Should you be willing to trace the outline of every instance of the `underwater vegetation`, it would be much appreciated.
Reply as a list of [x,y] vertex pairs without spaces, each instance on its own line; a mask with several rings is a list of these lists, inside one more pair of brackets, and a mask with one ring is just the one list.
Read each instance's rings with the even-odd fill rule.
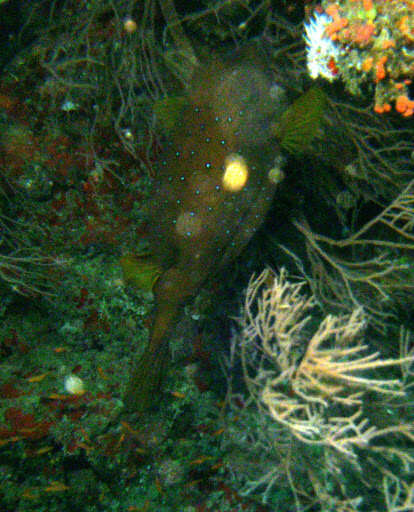
[[0,85],[0,509],[9,512],[123,511],[132,512],[210,512],[243,510],[253,512],[413,512],[413,461],[414,175],[414,135],[412,121],[412,1],[369,1],[201,0],[195,3],[166,0],[39,0],[35,2],[0,1],[0,19],[13,15],[13,26],[2,28],[8,49],[2,55]]

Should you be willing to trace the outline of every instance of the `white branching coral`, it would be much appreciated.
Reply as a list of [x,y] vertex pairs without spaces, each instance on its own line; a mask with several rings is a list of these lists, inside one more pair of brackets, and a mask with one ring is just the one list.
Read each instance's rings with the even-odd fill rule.
[[336,65],[340,50],[330,38],[325,33],[325,29],[333,20],[326,14],[320,14],[316,13],[314,17],[309,22],[304,24],[305,32],[305,39],[307,47],[307,65],[310,77],[314,79],[320,76],[330,81],[336,78],[338,71]]
[[[284,269],[277,274],[268,269],[249,281],[239,322],[241,330],[233,336],[229,354],[222,362],[228,384],[226,404],[230,411],[223,434],[223,446],[230,454],[226,462],[243,495],[260,494],[262,502],[272,505],[272,510],[293,510],[300,512],[320,505],[320,509],[353,512],[364,510],[395,512],[411,512],[414,498],[412,480],[414,455],[407,447],[414,441],[414,428],[410,414],[401,415],[401,409],[410,407],[414,357],[413,336],[404,328],[400,334],[400,358],[385,358],[371,349],[366,339],[368,318],[360,307],[347,315],[321,317],[315,297],[305,293],[306,281],[290,282]],[[248,393],[241,393],[238,383],[241,365]],[[371,498],[375,487],[377,491],[374,505]],[[279,500],[282,494],[283,506]]]
[[403,397],[405,393],[403,382],[398,379],[376,378],[371,375],[384,367],[412,364],[412,355],[398,359],[383,359],[378,352],[368,353],[368,346],[362,342],[366,321],[363,309],[356,309],[352,314],[337,316],[328,315],[315,327],[309,328],[313,322],[310,312],[315,304],[314,298],[308,298],[301,293],[304,283],[290,283],[286,278],[286,273],[283,269],[279,276],[266,269],[261,275],[251,281],[247,290],[242,327],[241,353],[245,379],[251,392],[272,418],[301,442],[332,448],[352,459],[356,458],[355,449],[367,447],[378,438],[395,433],[414,439],[414,427],[404,424],[389,425],[384,429],[371,424],[364,412],[364,397],[368,394],[380,397]]

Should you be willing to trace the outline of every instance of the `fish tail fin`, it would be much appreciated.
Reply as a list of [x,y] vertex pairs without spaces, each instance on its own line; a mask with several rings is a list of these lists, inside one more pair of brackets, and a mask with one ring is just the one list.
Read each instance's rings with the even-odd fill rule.
[[149,342],[145,351],[141,357],[137,362],[132,372],[127,390],[123,400],[127,410],[139,414],[144,412],[156,404],[161,395],[161,389],[164,378],[168,370],[170,357],[169,348],[169,337],[176,318],[179,306],[177,303],[167,301],[157,304]]
[[152,408],[160,399],[163,380],[167,372],[168,367],[169,355],[168,345],[162,344],[156,352],[149,345],[133,369],[127,389],[123,399],[126,410],[134,413],[141,414]]

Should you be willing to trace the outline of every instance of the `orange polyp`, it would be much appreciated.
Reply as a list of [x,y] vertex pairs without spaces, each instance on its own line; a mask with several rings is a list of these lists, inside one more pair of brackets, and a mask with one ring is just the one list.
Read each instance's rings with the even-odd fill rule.
[[328,68],[334,76],[338,74],[339,70],[333,58],[332,58],[328,61],[327,66]]
[[373,23],[369,22],[361,25],[356,24],[353,28],[354,35],[353,36],[353,41],[359,45],[367,45],[371,41],[372,37],[375,33],[375,26]]
[[406,36],[409,34],[409,28],[407,23],[409,18],[408,15],[404,15],[400,20],[398,24],[398,27],[402,34]]
[[373,63],[373,57],[368,57],[363,61],[362,65],[362,69],[364,72],[368,72],[372,69]]
[[405,113],[408,107],[408,97],[404,95],[401,95],[396,98],[395,107],[396,111],[400,113]]
[[336,4],[330,4],[325,10],[326,13],[333,18],[334,21],[340,19],[338,5]]
[[329,37],[333,40],[337,38],[337,34],[336,33],[338,32],[348,25],[348,20],[345,18],[337,18],[331,23],[326,27],[325,31],[328,36]]
[[385,40],[382,45],[382,48],[385,50],[390,48],[394,48],[396,45],[395,41],[392,39],[388,39],[390,40]]
[[385,64],[387,60],[387,56],[382,56],[379,60],[376,65],[376,80],[377,82],[385,78],[386,74],[386,72],[384,64]]
[[389,103],[385,103],[382,105],[376,104],[374,107],[374,111],[379,114],[381,114],[385,112],[389,112],[391,110],[391,106]]

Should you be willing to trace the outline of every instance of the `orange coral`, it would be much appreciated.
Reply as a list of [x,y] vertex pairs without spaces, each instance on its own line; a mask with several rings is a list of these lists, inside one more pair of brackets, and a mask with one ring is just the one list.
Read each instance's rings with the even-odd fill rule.
[[382,56],[378,61],[376,64],[376,73],[375,77],[376,81],[377,82],[385,78],[386,74],[385,66],[384,66],[388,58],[387,56]]
[[342,18],[339,13],[339,8],[337,4],[330,4],[325,10],[326,14],[327,14],[334,20],[326,27],[325,31],[328,37],[329,37],[333,40],[337,40],[337,33],[348,25],[348,21],[346,18]]
[[362,69],[364,72],[368,72],[372,69],[373,63],[374,60],[372,56],[368,56],[363,62],[362,65]]
[[363,8],[367,11],[369,11],[374,8],[373,4],[373,0],[363,0]]
[[396,98],[395,108],[398,112],[407,117],[412,115],[414,112],[414,101],[409,99],[406,95],[401,95]]
[[326,14],[333,18],[334,21],[339,18],[340,18],[339,13],[339,8],[337,4],[330,4],[325,10]]
[[[407,80],[414,75],[411,47],[414,42],[414,0],[359,0],[335,1],[323,0],[320,7],[330,18],[323,33],[334,42],[333,46],[339,50],[335,60],[335,74],[340,74],[348,89],[354,91],[355,85],[371,79],[375,86],[375,112],[382,113],[392,110],[391,103],[404,116],[414,116],[414,98],[410,100]],[[356,69],[356,73],[347,72]]]
[[350,37],[353,42],[361,46],[365,46],[371,41],[372,37],[375,33],[376,27],[371,21],[366,23],[355,23],[351,28],[351,33]]
[[398,24],[398,27],[401,32],[403,35],[407,35],[409,32],[408,24],[407,23],[409,18],[407,14],[400,19],[400,20]]
[[408,15],[404,15],[399,21],[397,26],[400,31],[410,42],[414,42],[414,32],[412,26],[412,21]]
[[388,103],[386,103],[382,105],[376,104],[374,107],[374,111],[377,113],[381,114],[385,112],[389,112],[391,109],[391,105]]
[[396,46],[395,40],[391,39],[387,40],[385,40],[382,44],[382,49],[386,50],[387,49],[391,48],[395,48]]
[[325,30],[327,35],[332,39],[330,40],[336,40],[338,36],[337,37],[337,32],[338,32],[348,25],[348,20],[345,18],[340,18],[336,20],[335,20],[327,26]]

